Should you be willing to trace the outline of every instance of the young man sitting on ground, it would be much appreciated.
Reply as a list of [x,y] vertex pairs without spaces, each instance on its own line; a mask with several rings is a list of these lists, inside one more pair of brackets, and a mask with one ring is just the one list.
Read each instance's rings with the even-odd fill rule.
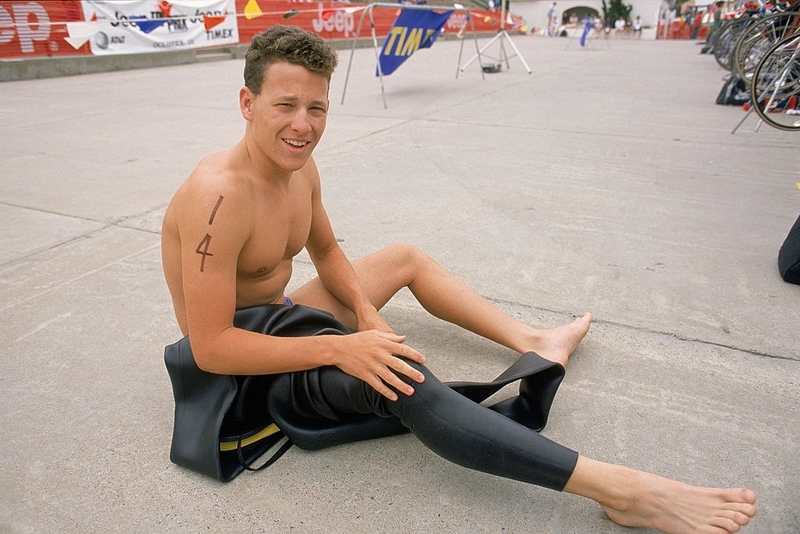
[[[421,441],[449,460],[490,473],[588,497],[598,502],[612,520],[622,525],[654,528],[667,532],[737,532],[755,513],[755,495],[747,489],[703,489],[643,472],[586,458],[503,416],[465,398],[440,383],[424,366],[425,358],[387,325],[378,312],[398,290],[406,286],[428,312],[521,353],[534,352],[555,365],[567,367],[568,359],[590,328],[591,314],[551,330],[537,330],[510,317],[451,276],[433,260],[409,245],[394,245],[351,264],[338,245],[322,203],[319,176],[312,154],[326,127],[330,78],[337,62],[336,53],[317,36],[294,27],[276,26],[255,37],[246,56],[245,83],[239,94],[241,112],[247,123],[243,139],[231,149],[204,158],[175,194],[165,214],[162,235],[163,266],[179,327],[189,337],[197,366],[208,372],[233,375],[279,375],[270,393],[306,406],[319,406],[320,415],[335,418],[356,412],[399,418]],[[246,307],[294,303],[328,311],[353,331],[346,335],[283,338],[248,331],[233,326],[235,311]],[[306,247],[319,276],[287,296],[285,292],[292,273],[292,259]],[[465,442],[483,445],[474,456],[465,457]]]

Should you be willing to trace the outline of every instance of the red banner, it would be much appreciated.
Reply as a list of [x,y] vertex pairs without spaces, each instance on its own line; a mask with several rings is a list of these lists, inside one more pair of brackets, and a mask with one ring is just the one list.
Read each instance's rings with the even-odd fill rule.
[[[248,44],[254,35],[277,24],[294,25],[314,32],[326,39],[354,39],[363,13],[369,4],[351,4],[340,2],[295,2],[288,0],[236,0],[239,25],[239,35],[241,44]],[[377,36],[380,40],[388,34],[402,6],[398,4],[398,8],[374,7],[372,15]],[[500,11],[471,10],[475,32],[497,32],[500,28]],[[445,25],[444,32],[454,34],[462,30],[469,33],[473,30],[468,20],[466,11],[455,11]],[[372,33],[367,14],[358,38],[370,38]],[[512,15],[506,25],[509,30],[516,29],[521,23],[521,18]]]
[[[93,34],[93,27],[101,22],[97,20],[85,20],[81,0],[0,0],[0,59],[45,56],[92,55],[88,40]],[[329,40],[354,40],[362,16],[368,4],[351,4],[344,2],[316,2],[281,0],[235,0],[236,18],[239,44],[249,44],[254,35],[277,24],[294,25],[312,31]],[[454,11],[444,27],[444,35],[462,32],[468,37],[474,27],[477,32],[494,32],[500,29],[500,11],[471,10],[472,24],[468,20],[467,11]],[[372,7],[372,16],[377,37],[382,40],[388,33],[401,9],[397,7]],[[371,24],[366,15],[358,38],[371,38]],[[153,10],[163,10],[172,5],[168,0],[153,0]],[[508,30],[515,30],[521,21],[519,17],[511,16],[505,25]]]
[[[278,0],[236,0],[240,42],[247,45],[254,35],[270,27],[280,24],[298,26],[316,33],[325,39],[354,39],[357,26],[366,5],[358,5],[339,2],[297,2]],[[398,13],[399,9],[379,9],[374,11],[376,30],[379,36],[385,35]],[[371,36],[369,21],[364,21],[361,36],[365,38]]]
[[80,0],[64,0],[58,1],[0,0],[0,58],[71,55],[90,55],[88,44],[76,49],[65,40],[68,35],[66,23],[83,21],[83,15]]

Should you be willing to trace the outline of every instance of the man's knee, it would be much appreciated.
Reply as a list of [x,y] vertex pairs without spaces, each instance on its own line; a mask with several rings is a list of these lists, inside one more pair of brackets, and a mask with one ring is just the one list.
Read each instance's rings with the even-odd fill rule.
[[[425,380],[420,383],[415,382],[405,375],[394,372],[402,381],[410,385],[414,388],[414,393],[409,396],[398,391],[399,400],[394,402],[394,404],[398,403],[430,406],[438,404],[442,400],[442,396],[453,393],[451,389],[440,381],[426,366],[410,360],[402,358],[406,363],[423,374]],[[393,404],[390,400],[386,402]]]
[[412,265],[416,264],[420,261],[428,258],[428,256],[415,246],[407,243],[395,243],[384,248],[380,251],[392,257],[394,263],[401,265]]

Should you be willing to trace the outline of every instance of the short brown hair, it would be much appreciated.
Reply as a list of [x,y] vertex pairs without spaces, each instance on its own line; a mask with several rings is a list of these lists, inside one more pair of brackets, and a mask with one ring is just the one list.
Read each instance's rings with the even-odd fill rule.
[[339,61],[336,52],[318,35],[295,26],[276,25],[253,37],[245,57],[244,80],[246,85],[253,94],[259,94],[264,78],[265,73],[269,66],[279,61],[283,61],[304,67],[310,71],[324,77],[330,82],[332,74]]

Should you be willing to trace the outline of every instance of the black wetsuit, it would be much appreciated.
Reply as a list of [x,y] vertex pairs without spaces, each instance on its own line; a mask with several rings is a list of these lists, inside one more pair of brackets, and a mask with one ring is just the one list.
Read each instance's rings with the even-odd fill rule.
[[[578,454],[538,434],[546,421],[549,408],[564,372],[564,367],[528,352],[515,364],[516,368],[536,369],[535,375],[522,381],[519,396],[491,408],[474,401],[489,396],[480,392],[481,384],[443,384],[424,366],[408,361],[425,375],[424,383],[414,383],[415,393],[410,396],[400,393],[398,401],[390,401],[364,382],[332,366],[272,376],[268,392],[269,411],[278,427],[302,449],[319,449],[334,445],[409,431],[434,452],[444,458],[464,467],[561,491],[573,473]],[[237,311],[235,326],[272,335],[287,336],[346,333],[347,329],[328,314],[300,306],[269,305]],[[316,325],[314,315],[324,314],[322,326]],[[514,366],[497,379],[514,375]],[[401,376],[404,381],[411,383],[409,378]]]

